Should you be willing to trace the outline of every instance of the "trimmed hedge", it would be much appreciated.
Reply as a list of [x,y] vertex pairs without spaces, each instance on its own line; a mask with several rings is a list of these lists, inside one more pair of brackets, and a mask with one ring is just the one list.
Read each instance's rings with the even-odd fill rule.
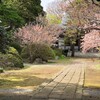
[[48,45],[44,44],[40,44],[36,43],[38,44],[33,44],[29,46],[24,47],[21,54],[23,58],[29,60],[27,61],[33,62],[38,58],[42,59],[42,60],[47,62],[48,60],[56,58],[55,57],[55,53],[54,52]]

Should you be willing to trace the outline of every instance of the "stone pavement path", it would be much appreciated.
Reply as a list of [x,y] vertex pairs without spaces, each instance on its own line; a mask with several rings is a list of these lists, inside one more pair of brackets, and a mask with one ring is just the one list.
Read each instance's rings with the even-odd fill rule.
[[52,80],[53,81],[51,81],[44,83],[34,92],[32,97],[31,100],[81,100],[82,98],[83,91],[84,77],[84,70],[86,65],[82,62],[77,62],[73,63],[69,65],[55,76]]

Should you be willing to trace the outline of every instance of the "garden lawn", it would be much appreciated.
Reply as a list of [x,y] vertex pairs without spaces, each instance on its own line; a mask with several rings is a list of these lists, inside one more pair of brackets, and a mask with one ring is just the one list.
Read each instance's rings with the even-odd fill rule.
[[86,69],[85,76],[85,82],[84,86],[86,87],[93,88],[100,88],[100,60],[93,60],[95,61],[91,61],[89,65]]
[[67,59],[63,59],[65,60],[58,61],[57,65],[56,63],[45,64],[41,65],[36,65],[28,64],[24,65],[26,66],[24,69],[16,70],[5,71],[5,73],[0,74],[0,88],[3,89],[10,89],[8,88],[12,89],[14,88],[15,89],[31,89],[35,90],[34,89],[45,81],[47,81],[51,80],[52,75],[53,76],[65,67],[65,65],[63,65],[63,62],[68,62],[69,60]]

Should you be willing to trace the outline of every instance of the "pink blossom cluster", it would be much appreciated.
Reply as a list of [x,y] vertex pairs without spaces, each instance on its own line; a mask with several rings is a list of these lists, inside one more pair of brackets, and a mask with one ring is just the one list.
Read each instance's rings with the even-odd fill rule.
[[82,48],[83,48],[83,52],[87,52],[89,50],[93,48],[100,48],[100,31],[98,30],[93,30],[87,34],[83,37]]
[[15,33],[15,37],[20,40],[22,44],[26,44],[39,43],[45,43],[51,45],[56,41],[58,36],[61,31],[60,31],[59,27],[55,26],[57,25],[50,26],[46,25],[48,26],[43,26],[38,24],[34,25],[30,24],[28,25],[27,25],[21,28],[17,31]]

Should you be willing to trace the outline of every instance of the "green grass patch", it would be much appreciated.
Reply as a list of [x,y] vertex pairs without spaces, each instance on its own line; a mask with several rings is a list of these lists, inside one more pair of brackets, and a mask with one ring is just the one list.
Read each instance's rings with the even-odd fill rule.
[[61,64],[59,63],[63,64],[67,64],[71,62],[72,62],[73,58],[69,57],[63,57],[61,58],[57,60],[56,59],[56,63],[58,63]]
[[97,67],[95,68],[100,70],[100,64],[97,64],[96,66]]
[[[53,63],[51,64],[47,63],[49,64],[33,65],[35,64],[25,64],[25,68],[16,70],[5,71],[5,73],[0,74],[0,88],[6,88],[4,89],[9,88],[22,88],[26,89],[24,88],[30,89],[34,89],[32,88],[36,87],[41,84],[45,81],[48,81],[52,79],[50,78],[62,69],[64,68],[64,65],[58,65],[58,66]],[[59,61],[61,60],[56,61],[59,63],[61,62],[62,64],[64,60],[64,63],[67,59],[63,59],[63,60]]]
[[5,72],[1,74],[0,75],[0,88],[5,88],[3,89],[10,88],[20,88],[33,89],[44,82],[45,81],[50,81],[52,76],[53,76],[65,67],[66,67],[67,63],[68,65],[70,61],[71,63],[72,59],[70,58],[62,58],[64,59],[54,60],[49,62],[49,63],[36,65],[34,64],[25,64],[25,67],[23,69],[11,70],[5,70]]

